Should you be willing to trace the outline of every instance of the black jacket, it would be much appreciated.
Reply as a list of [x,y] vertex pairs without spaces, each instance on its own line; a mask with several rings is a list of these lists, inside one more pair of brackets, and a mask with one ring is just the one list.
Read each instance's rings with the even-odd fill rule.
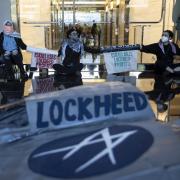
[[[80,63],[81,51],[79,52],[77,52],[70,48],[69,45],[66,45],[64,46],[65,50],[65,54],[64,54],[65,56],[63,60],[63,65],[66,66],[75,66]],[[61,46],[58,52],[58,56],[62,55],[62,48]]]
[[[14,37],[15,40],[18,48],[19,53],[21,54],[21,49],[26,50],[27,46],[22,40],[23,39],[19,38]],[[5,51],[3,48],[4,33],[2,31],[0,34],[0,55],[3,55]]]
[[154,43],[152,44],[144,46],[143,44],[141,51],[142,52],[155,54],[157,58],[157,60],[155,64],[159,67],[165,68],[167,66],[171,66],[173,63],[174,55],[180,55],[180,51],[179,47],[176,44],[172,43],[167,45],[165,49],[164,46],[160,43]]

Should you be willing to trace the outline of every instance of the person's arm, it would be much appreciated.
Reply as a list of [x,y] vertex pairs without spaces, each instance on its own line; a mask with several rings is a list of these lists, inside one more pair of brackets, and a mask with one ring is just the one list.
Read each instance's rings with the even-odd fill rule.
[[62,46],[61,46],[58,51],[58,57],[60,57],[62,53]]
[[62,60],[65,58],[66,52],[67,43],[65,41],[60,48],[58,52],[58,56],[62,58]]
[[83,43],[80,44],[81,48],[81,52],[80,59],[84,54],[84,47]]
[[155,44],[146,45],[142,45],[140,48],[141,53],[142,52],[149,53],[156,54],[158,46],[157,47],[157,43],[153,43]]
[[59,49],[58,51],[57,62],[59,64],[63,64],[64,58],[65,58],[67,43],[66,42],[62,43],[62,44]]
[[0,36],[0,55],[3,55],[5,51],[4,52],[3,45],[3,33],[1,31]]
[[24,50],[28,49],[27,48],[27,45],[25,44],[21,38],[16,38],[16,40],[18,47],[19,47]]

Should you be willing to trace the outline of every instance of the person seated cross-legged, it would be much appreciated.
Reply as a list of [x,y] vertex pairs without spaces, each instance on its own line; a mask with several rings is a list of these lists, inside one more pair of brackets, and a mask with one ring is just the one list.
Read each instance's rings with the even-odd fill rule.
[[21,51],[21,49],[26,50],[27,48],[27,46],[22,40],[19,33],[15,32],[12,21],[8,20],[6,20],[3,25],[3,32],[0,33],[0,55],[2,55],[4,59],[5,69],[5,70],[9,75],[10,79],[14,80],[13,74],[14,74],[12,66],[13,64],[17,65],[20,71],[21,79],[23,80],[27,80],[28,78],[28,76],[25,71],[23,65],[23,59]]
[[176,55],[180,55],[180,49],[177,44],[173,43],[172,40],[174,35],[172,31],[168,30],[164,30],[166,31],[163,31],[161,38],[159,42],[147,45],[144,45],[140,46],[140,51],[142,52],[155,54],[157,58],[156,62],[155,63],[155,73],[158,74],[169,75],[173,75],[180,74],[180,63],[175,64],[174,62],[174,58]]
[[74,28],[71,28],[71,29],[67,31],[67,40],[65,41],[64,42],[60,48],[58,53],[58,57],[60,61],[60,62],[54,64],[53,67],[56,71],[56,73],[60,74],[69,75],[73,74],[77,75],[81,75],[81,70],[83,69],[83,65],[84,64],[80,63],[80,59],[84,51],[84,47],[82,43],[79,39],[80,35],[80,32]]

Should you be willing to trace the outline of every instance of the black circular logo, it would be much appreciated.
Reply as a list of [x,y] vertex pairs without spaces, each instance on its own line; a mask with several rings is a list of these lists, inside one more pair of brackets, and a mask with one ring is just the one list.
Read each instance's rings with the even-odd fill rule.
[[35,172],[48,176],[52,177],[65,178],[84,178],[88,177],[102,174],[116,170],[124,167],[130,164],[139,158],[145,151],[149,149],[153,142],[153,137],[150,132],[149,132],[143,128],[137,126],[123,125],[121,126],[114,126],[87,133],[69,137],[62,139],[58,139],[50,142],[41,146],[34,151],[30,156],[28,161],[30,169]]

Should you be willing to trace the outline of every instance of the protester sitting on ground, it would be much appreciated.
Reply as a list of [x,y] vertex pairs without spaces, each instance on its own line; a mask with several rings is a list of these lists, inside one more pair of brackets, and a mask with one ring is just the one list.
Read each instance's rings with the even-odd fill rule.
[[64,41],[58,52],[58,54],[59,62],[55,63],[53,66],[57,73],[61,74],[68,75],[72,74],[81,75],[80,73],[83,68],[83,64],[81,62],[80,64],[80,59],[84,51],[84,49],[83,45],[79,39],[80,37],[80,32],[74,28],[72,28],[67,31],[67,40]]
[[157,56],[157,60],[155,63],[155,72],[160,74],[164,74],[167,75],[176,73],[180,74],[180,63],[176,64],[173,63],[175,54],[176,55],[180,55],[180,51],[179,46],[172,42],[172,40],[174,35],[172,31],[168,30],[164,30],[166,31],[163,31],[162,36],[159,42],[148,45],[142,45],[140,48],[141,52],[150,53],[154,54]]
[[16,64],[19,68],[21,76],[21,77],[23,80],[27,80],[28,78],[23,66],[23,59],[21,51],[21,49],[26,50],[27,48],[27,46],[22,40],[19,33],[15,32],[13,24],[13,22],[9,20],[6,20],[3,25],[3,32],[0,33],[0,55],[3,56],[5,66],[5,70],[9,75],[10,80],[13,80],[14,78],[14,72],[12,66],[14,64]]

